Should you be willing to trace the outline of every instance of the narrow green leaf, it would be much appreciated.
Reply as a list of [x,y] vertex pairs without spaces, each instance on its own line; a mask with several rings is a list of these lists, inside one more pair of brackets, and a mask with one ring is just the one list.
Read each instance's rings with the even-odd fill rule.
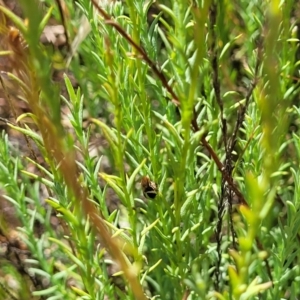
[[51,17],[52,13],[54,7],[52,5],[48,10],[44,17],[43,18],[40,24],[39,25],[39,35],[41,35],[43,31]]
[[33,131],[25,124],[25,128],[20,128],[22,127],[11,125],[13,124],[8,123],[8,126],[15,130],[16,130],[30,137],[31,138],[40,145],[43,145],[43,141],[41,137],[35,132]]
[[134,171],[127,182],[127,189],[129,193],[132,189],[133,183],[134,185],[136,175],[138,174],[143,167],[146,162],[146,159],[144,159],[141,163]]
[[20,18],[10,10],[5,7],[2,5],[0,5],[0,10],[11,20],[24,36],[26,36],[27,32],[27,29],[22,19]]

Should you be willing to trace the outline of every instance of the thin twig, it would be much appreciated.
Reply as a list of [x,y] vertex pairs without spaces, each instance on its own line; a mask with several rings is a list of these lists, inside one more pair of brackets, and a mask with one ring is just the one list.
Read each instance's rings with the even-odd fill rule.
[[232,199],[234,194],[231,189],[230,191],[229,189],[228,194],[228,204],[229,218],[229,222],[230,230],[232,237],[232,245],[235,250],[237,250],[238,247],[236,239],[236,233],[234,229],[234,222],[232,217],[233,215],[233,203]]
[[221,85],[219,77],[219,71],[218,54],[217,43],[216,45],[217,38],[215,30],[217,14],[217,6],[218,5],[214,4],[211,6],[210,15],[210,31],[212,36],[211,38],[212,42],[211,47],[211,54],[212,58],[211,61],[213,81],[213,86],[215,93],[216,100],[219,106],[220,110],[220,115],[222,126],[222,130],[223,142],[227,153],[227,122],[224,116],[224,106],[223,101],[221,97]]
[[67,21],[65,17],[64,11],[64,7],[62,7],[67,5],[63,2],[63,5],[60,0],[56,0],[56,1],[59,11],[61,19],[65,32],[66,43],[67,47],[67,51],[70,52],[71,47],[70,44],[70,40],[67,27]]
[[226,181],[239,199],[239,204],[244,206],[249,207],[249,206],[243,195],[236,186],[232,178],[228,173],[224,166],[214,151],[211,147],[209,143],[206,140],[204,136],[201,140],[202,143],[209,152],[215,162],[216,163],[219,170]]
[[221,248],[222,242],[222,227],[223,219],[225,208],[224,202],[225,194],[225,188],[224,184],[225,182],[223,177],[222,184],[221,193],[218,205],[217,223],[215,232],[217,245],[217,250],[216,248],[217,255],[217,259],[215,271],[215,275],[216,279],[215,284],[215,290],[217,291],[219,290],[220,278],[220,270],[222,258],[222,252]]

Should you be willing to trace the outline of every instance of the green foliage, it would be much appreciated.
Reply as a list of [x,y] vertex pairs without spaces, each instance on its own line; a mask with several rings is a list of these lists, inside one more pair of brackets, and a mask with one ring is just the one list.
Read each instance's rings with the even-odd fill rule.
[[[69,68],[80,86],[76,89],[66,74],[61,85],[67,89],[59,94],[59,85],[52,80],[53,58],[38,39],[49,18],[61,19],[59,8],[50,1],[43,1],[43,10],[34,1],[22,0],[21,4],[28,23],[1,6],[0,11],[10,19],[22,34],[27,46],[15,69],[6,75],[20,86],[31,112],[18,116],[9,126],[32,140],[38,147],[45,163],[41,163],[33,158],[24,158],[13,148],[9,135],[3,133],[0,142],[0,180],[3,197],[12,203],[21,222],[19,230],[30,254],[24,264],[30,275],[39,279],[31,295],[38,299],[179,299],[296,299],[300,294],[299,280],[300,198],[300,134],[299,130],[300,110],[298,106],[299,81],[297,68],[299,55],[295,7],[294,1],[164,1],[160,3],[131,0],[111,3],[101,9],[94,0],[66,1],[65,14],[69,39],[81,41],[79,47],[67,50],[66,59],[71,61]],[[145,175],[158,185],[158,195],[152,200],[144,198],[140,180]],[[10,266],[6,271],[21,283],[20,275]],[[50,215],[57,216],[62,225],[53,228]],[[1,276],[0,295],[5,295],[6,284]],[[27,171],[28,163],[35,166],[35,172]],[[99,139],[96,154],[91,145]],[[63,128],[62,121],[68,121],[69,129]],[[37,234],[37,223],[44,229]],[[67,117],[60,114],[63,109],[68,111]],[[37,125],[29,126],[28,117]],[[4,226],[1,222],[0,229],[4,233]]]

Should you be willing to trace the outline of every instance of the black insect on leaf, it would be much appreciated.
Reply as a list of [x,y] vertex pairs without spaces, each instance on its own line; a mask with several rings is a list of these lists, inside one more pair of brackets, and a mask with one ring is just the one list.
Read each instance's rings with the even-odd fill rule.
[[158,192],[157,185],[146,176],[143,176],[141,180],[141,184],[144,196],[147,198],[154,199],[156,196]]

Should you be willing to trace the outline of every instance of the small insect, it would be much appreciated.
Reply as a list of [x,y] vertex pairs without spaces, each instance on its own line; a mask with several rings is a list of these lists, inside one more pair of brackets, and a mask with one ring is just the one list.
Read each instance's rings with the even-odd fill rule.
[[20,55],[27,46],[25,41],[20,32],[17,28],[11,26],[8,28],[7,39],[11,49],[12,50],[16,53]]
[[141,184],[143,192],[143,195],[147,198],[154,199],[156,196],[158,192],[158,190],[157,185],[146,176],[143,176],[141,180]]

